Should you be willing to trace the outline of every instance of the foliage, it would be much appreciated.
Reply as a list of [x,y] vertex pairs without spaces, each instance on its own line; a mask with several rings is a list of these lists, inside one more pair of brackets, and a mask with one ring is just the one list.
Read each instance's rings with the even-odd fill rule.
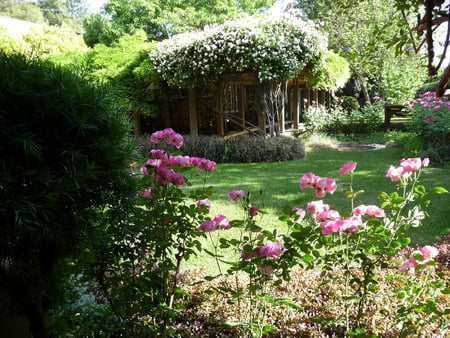
[[101,44],[97,44],[92,50],[88,52],[80,65],[86,72],[86,77],[109,84],[111,89],[111,94],[114,98],[116,103],[121,105],[126,111],[144,116],[151,116],[159,113],[158,108],[155,102],[161,99],[164,95],[155,70],[148,57],[148,53],[154,49],[154,43],[147,42],[143,30],[133,35],[126,35],[120,38],[118,42],[111,47]]
[[[140,0],[127,1],[121,0],[110,0],[104,6],[104,11],[109,20],[100,22],[99,18],[95,19],[97,24],[105,24],[105,28],[110,29],[117,33],[116,38],[124,34],[134,34],[137,30],[145,29],[149,40],[163,40],[177,34],[189,31],[202,29],[206,25],[217,23],[222,23],[226,20],[234,18],[245,13],[252,14],[261,9],[270,7],[274,2],[273,0],[266,0],[252,1],[248,0],[234,1],[229,0],[199,1],[181,1],[172,0],[168,1]],[[84,23],[84,28],[88,35],[93,36],[100,34],[103,29],[97,31],[97,27],[90,24],[94,22],[92,19]],[[110,40],[109,43],[102,41],[108,45],[116,40]]]
[[27,2],[25,3],[18,3],[11,6],[7,9],[6,14],[11,17],[14,18],[31,22],[38,23],[44,23],[45,19],[43,14],[40,8],[34,3]]
[[345,112],[349,113],[350,114],[355,111],[357,111],[361,108],[360,107],[358,100],[353,96],[345,96],[345,95],[340,97],[341,102],[340,104]]
[[421,95],[414,101],[410,105],[412,112],[412,117],[409,126],[410,130],[418,135],[419,139],[423,142],[423,147],[424,153],[431,157],[435,161],[441,163],[450,163],[450,147],[448,146],[450,139],[450,104],[447,97],[437,98],[434,92],[428,92]]
[[[121,334],[128,336],[153,336],[157,334],[164,336],[171,336],[170,325],[179,311],[178,300],[183,293],[178,284],[181,271],[181,264],[201,249],[197,228],[203,220],[208,208],[197,202],[206,199],[210,194],[210,190],[205,184],[209,172],[215,169],[216,163],[205,159],[179,155],[154,149],[151,153],[151,158],[141,164],[135,163],[137,171],[132,173],[137,181],[141,190],[135,201],[135,207],[131,210],[121,210],[126,215],[119,215],[113,210],[105,210],[103,223],[99,223],[91,238],[86,238],[83,254],[78,256],[77,267],[85,269],[87,276],[96,280],[98,284],[98,292],[108,300],[121,329]],[[183,138],[170,129],[154,133],[151,137],[152,142],[172,144],[177,150],[183,143]],[[203,188],[191,192],[185,187],[195,180],[203,181]]]
[[49,315],[52,335],[63,335],[66,337],[93,337],[110,337],[113,333],[121,330],[108,302],[106,298],[100,296],[96,290],[99,286],[93,281],[86,281],[82,274],[71,274],[66,280],[58,284],[59,304],[51,309]]
[[14,38],[1,26],[0,30],[4,32],[0,38],[0,49],[3,53],[12,54],[20,53],[31,59],[48,59],[52,61],[63,65],[67,65],[72,63],[79,58],[87,49],[81,37],[68,27],[51,27],[47,25],[39,25],[32,28],[20,38]]
[[[184,137],[184,143],[181,149],[184,153],[190,156],[203,157],[210,159],[218,163],[247,163],[270,162],[280,162],[293,160],[303,158],[306,156],[303,142],[299,139],[286,137],[266,138],[246,136],[242,137],[237,137],[227,140],[218,137],[202,136],[187,136]],[[148,142],[145,136],[143,137],[138,137],[137,141],[140,147],[140,151],[143,156],[149,156],[151,150],[157,146]],[[164,148],[164,146],[158,145],[158,147]]]
[[311,85],[314,87],[331,89],[335,90],[343,87],[351,75],[348,61],[343,57],[331,51],[327,51],[325,55],[325,62],[318,65],[318,69],[314,73],[312,79]]
[[352,72],[352,76],[358,80],[361,85],[361,92],[363,96],[363,100],[371,102],[371,96],[377,95],[382,97],[387,103],[400,103],[404,98],[411,99],[416,89],[425,77],[422,67],[423,63],[420,57],[408,52],[397,59],[394,51],[386,47],[387,42],[392,40],[397,31],[397,24],[402,20],[397,14],[394,4],[395,0],[383,1],[337,1],[321,0],[319,1],[302,1],[298,4],[305,9],[310,19],[315,20],[320,20],[323,24],[321,28],[329,37],[329,48],[335,51],[348,60]]
[[[234,316],[238,320],[229,324],[242,326],[245,332],[258,335],[276,330],[265,322],[268,309],[281,304],[302,311],[301,305],[286,299],[269,297],[266,290],[281,284],[283,280],[290,280],[292,266],[319,269],[325,285],[339,278],[343,295],[336,305],[341,309],[340,316],[315,319],[324,328],[330,328],[334,334],[371,334],[363,319],[378,291],[377,273],[382,270],[400,268],[399,272],[425,270],[436,277],[429,267],[435,264],[433,260],[438,250],[427,245],[420,251],[414,251],[408,261],[399,267],[395,258],[399,249],[407,247],[411,240],[404,235],[409,228],[419,226],[426,215],[422,208],[428,206],[432,195],[447,193],[444,188],[435,188],[428,190],[423,186],[417,184],[422,168],[428,166],[428,159],[415,158],[401,161],[399,169],[392,166],[385,175],[398,183],[399,192],[379,194],[381,206],[362,204],[356,207],[353,202],[363,191],[353,190],[352,175],[358,163],[354,162],[346,163],[340,170],[340,176],[350,174],[349,190],[343,194],[350,199],[351,212],[341,214],[322,201],[326,195],[333,194],[338,187],[332,178],[321,178],[309,172],[300,178],[300,189],[312,188],[316,200],[307,204],[305,208],[286,206],[282,218],[288,225],[288,234],[280,234],[277,228],[269,232],[257,224],[262,211],[243,190],[230,190],[229,199],[242,205],[242,218],[230,221],[231,227],[227,232],[234,230],[234,237],[223,236],[221,229],[211,229],[207,220],[198,228],[207,234],[215,249],[210,254],[216,257],[220,275],[225,272],[222,262],[230,264],[226,273],[231,277],[241,273],[248,275],[249,282],[243,288],[236,278],[236,284],[231,280],[209,290],[223,295],[231,302],[237,302],[242,309],[243,298],[248,298],[249,305]],[[407,289],[411,297],[399,310],[397,320],[401,331],[419,330],[419,325],[414,319],[403,321],[405,314],[414,318],[413,309],[417,310],[430,321],[445,322],[445,315],[450,314],[450,309],[439,305],[439,298],[449,293],[444,281],[439,281],[424,292],[427,279],[413,277],[406,280],[415,288],[411,291],[408,286],[394,290],[396,298]],[[224,255],[220,249],[233,248],[234,259],[223,260]],[[420,307],[426,299],[430,313]],[[241,320],[242,313],[247,313],[245,322]],[[205,277],[205,281],[210,281],[213,277]]]
[[103,16],[99,14],[91,14],[86,16],[83,20],[83,25],[84,29],[83,38],[86,45],[92,48],[97,44],[102,44],[110,46],[119,39],[122,33],[113,27],[112,23],[108,19]]
[[12,315],[23,315],[19,309],[27,309],[32,331],[36,336],[45,335],[46,326],[45,319],[40,314],[45,313],[51,295],[54,267],[59,260],[74,252],[80,233],[90,230],[93,222],[98,218],[98,209],[108,205],[114,210],[124,204],[133,186],[125,167],[130,155],[131,148],[127,139],[128,125],[122,113],[109,104],[100,88],[86,82],[70,70],[42,61],[30,61],[23,56],[2,54],[0,58],[0,125],[1,170],[0,189],[0,213],[2,221],[1,233],[0,260],[9,264],[2,264],[0,284],[3,293],[10,295],[10,303],[2,305],[2,313],[13,311]]
[[268,15],[252,16],[208,27],[202,32],[196,32],[181,34],[170,39],[157,44],[157,49],[151,56],[157,70],[169,84],[181,87],[191,87],[208,79],[213,79],[222,74],[244,73],[248,72],[256,74],[259,82],[279,82],[288,80],[298,74],[301,70],[312,69],[319,63],[323,61],[326,44],[326,38],[319,34],[311,22],[305,21],[297,16],[292,11],[281,16]]
[[354,110],[350,112],[346,111],[338,105],[335,106],[329,109],[321,105],[309,107],[304,116],[305,127],[310,132],[324,132],[332,134],[343,134],[347,135],[356,134],[372,133],[376,131],[383,125],[384,119],[384,107],[382,101],[378,100],[371,104],[367,104],[360,109],[362,110]]
[[24,52],[31,58],[48,58],[57,60],[64,64],[70,64],[74,59],[87,50],[86,46],[81,38],[71,29],[67,27],[62,27],[60,28],[43,25],[38,28],[33,28],[26,34],[22,38],[28,46],[28,51]]

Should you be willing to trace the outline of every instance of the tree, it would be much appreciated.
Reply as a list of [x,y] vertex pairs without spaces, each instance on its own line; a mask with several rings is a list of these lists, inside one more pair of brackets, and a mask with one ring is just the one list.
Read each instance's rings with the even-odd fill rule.
[[[390,103],[398,103],[403,99],[414,95],[416,88],[424,77],[420,57],[405,50],[401,57],[396,58],[395,52],[385,46],[394,39],[398,26],[403,19],[397,15],[394,0],[382,1],[359,1],[339,0],[335,1],[327,0],[312,1],[304,0],[300,4],[311,19],[322,22],[322,30],[326,32],[329,38],[329,46],[349,61],[353,75],[361,87],[364,102],[371,102],[371,95],[380,95]],[[415,83],[410,81],[416,77]],[[395,79],[391,74],[396,74]]]
[[40,60],[30,60],[20,55],[0,55],[0,148],[2,155],[0,162],[0,218],[2,222],[0,230],[0,291],[2,298],[0,309],[2,318],[13,319],[17,316],[23,316],[28,319],[32,337],[48,337],[46,315],[52,295],[55,267],[66,257],[76,252],[77,241],[82,233],[88,233],[106,206],[110,211],[126,203],[128,197],[135,195],[133,181],[128,172],[127,163],[130,157],[131,147],[127,140],[129,128],[125,115],[110,104],[102,89],[82,79],[71,70]]
[[[186,1],[172,0],[166,1],[144,0],[109,0],[104,6],[104,11],[111,23],[112,31],[117,32],[121,35],[126,34],[134,34],[137,30],[142,29],[146,32],[149,40],[163,40],[178,33],[192,30],[201,29],[206,25],[214,23],[222,23],[227,19],[233,18],[244,13],[253,13],[264,8],[270,7],[274,2],[274,0],[245,1],[221,0],[192,0]],[[110,29],[106,21],[89,19],[84,22],[84,26],[87,36],[93,37],[101,31],[97,29],[100,24],[104,24],[106,29]],[[110,42],[109,45],[117,41],[118,36],[115,40]],[[101,41],[100,37],[91,41],[97,40]]]
[[2,8],[5,8],[0,12],[4,12],[7,15],[14,18],[31,22],[38,23],[42,23],[46,21],[41,10],[38,6],[33,3],[27,2],[24,3],[11,4]]

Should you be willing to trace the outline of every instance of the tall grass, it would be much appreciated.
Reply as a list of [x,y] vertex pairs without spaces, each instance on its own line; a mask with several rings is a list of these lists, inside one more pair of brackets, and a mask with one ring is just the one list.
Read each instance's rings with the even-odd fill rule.
[[[398,166],[401,158],[401,150],[396,148],[362,151],[339,151],[335,150],[312,152],[305,159],[279,163],[237,164],[220,164],[216,171],[212,172],[208,180],[208,184],[214,187],[214,195],[210,200],[212,204],[211,217],[220,212],[231,219],[242,218],[242,211],[231,201],[227,197],[228,192],[233,189],[241,189],[251,194],[252,201],[266,212],[259,225],[264,228],[285,230],[284,224],[278,218],[281,214],[282,207],[286,205],[305,207],[307,202],[316,199],[311,189],[299,190],[299,179],[304,173],[311,172],[322,177],[331,177],[336,180],[338,187],[334,195],[327,195],[323,200],[332,208],[341,212],[346,212],[351,210],[350,200],[344,197],[344,192],[348,190],[349,176],[339,176],[339,168],[346,162],[353,161],[358,163],[354,176],[354,189],[365,191],[355,199],[355,205],[362,204],[378,204],[377,193],[383,191],[392,192],[396,189],[395,182],[391,182],[385,175],[390,165]],[[450,194],[435,196],[428,210],[430,217],[425,220],[423,226],[412,230],[410,234],[413,246],[435,243],[444,232],[448,232],[450,215]],[[421,183],[427,187],[442,186],[449,189],[450,175],[450,169],[436,168],[431,166],[425,170],[421,178]],[[216,265],[205,256],[199,256],[197,260],[190,262],[189,266],[212,266]],[[220,235],[233,236],[237,235],[232,231],[226,230]],[[304,202],[292,202],[300,199]],[[195,190],[201,186],[194,185]]]

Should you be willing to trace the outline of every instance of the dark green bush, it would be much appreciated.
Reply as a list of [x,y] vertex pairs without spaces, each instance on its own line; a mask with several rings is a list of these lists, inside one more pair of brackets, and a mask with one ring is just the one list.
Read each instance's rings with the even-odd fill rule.
[[[218,163],[247,163],[270,162],[286,161],[298,159],[305,157],[305,147],[303,141],[295,138],[285,137],[268,138],[248,136],[238,137],[226,140],[222,138],[209,136],[201,136],[195,137],[187,135],[184,139],[184,145],[179,149],[186,155],[196,157],[201,157],[209,159]],[[152,149],[175,150],[163,144],[152,144],[149,140],[149,136],[143,136],[137,138],[141,154],[145,157],[148,157]]]
[[355,112],[353,111],[358,111],[360,108],[359,102],[358,102],[357,98],[356,98],[352,96],[342,96],[341,98],[342,100],[341,105],[344,111],[350,113]]
[[[9,303],[0,302],[0,313],[4,319],[12,309],[26,309],[31,331],[34,336],[44,336],[47,332],[44,316],[51,296],[50,291],[55,289],[52,283],[55,266],[63,259],[76,251],[80,235],[88,233],[100,215],[100,208],[120,209],[134,192],[134,186],[127,169],[127,165],[132,149],[128,136],[129,126],[125,116],[106,100],[105,91],[88,83],[68,70],[40,60],[31,61],[20,55],[5,55],[0,53],[0,147],[2,155],[0,159],[0,263],[0,293],[8,295]],[[12,316],[22,314],[18,310]]]

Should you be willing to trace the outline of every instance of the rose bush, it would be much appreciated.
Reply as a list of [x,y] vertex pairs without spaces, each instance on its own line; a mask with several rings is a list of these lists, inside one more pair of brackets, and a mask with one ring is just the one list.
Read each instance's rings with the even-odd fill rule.
[[408,104],[412,112],[411,122],[408,125],[410,131],[416,134],[421,141],[423,149],[417,149],[431,158],[437,163],[446,163],[450,162],[450,148],[449,144],[450,138],[450,103],[447,96],[437,98],[434,92],[427,92],[423,94],[419,94],[419,98]]

